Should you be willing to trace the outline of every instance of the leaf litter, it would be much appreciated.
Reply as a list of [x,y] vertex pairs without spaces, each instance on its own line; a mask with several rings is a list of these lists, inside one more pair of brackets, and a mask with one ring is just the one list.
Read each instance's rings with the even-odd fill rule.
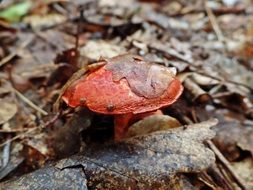
[[[24,186],[23,181],[33,181],[26,189],[42,188],[45,174],[52,182],[48,188],[67,187],[71,184],[84,189],[101,189],[111,187],[126,189],[146,189],[159,186],[163,189],[211,188],[216,189],[252,189],[252,181],[250,171],[252,167],[252,120],[253,116],[252,95],[252,52],[253,24],[252,20],[253,6],[247,1],[211,1],[205,2],[177,1],[152,1],[153,3],[129,0],[120,3],[116,1],[77,1],[73,2],[57,1],[34,3],[30,1],[19,2],[14,0],[0,3],[0,68],[0,98],[2,106],[0,111],[1,125],[0,131],[1,157],[7,165],[0,170],[0,175],[4,182],[5,187]],[[91,63],[110,58],[126,52],[130,52],[167,67],[175,67],[185,89],[179,101],[164,110],[165,116],[152,116],[132,124],[129,136],[139,135],[118,144],[111,143],[113,122],[111,117],[73,109],[66,109],[66,105],[62,104],[58,113],[52,113],[52,107],[66,81],[70,78],[77,79],[94,67]],[[178,127],[184,124],[200,123],[214,117],[219,119],[219,124],[213,128],[217,135],[210,141],[214,134],[212,130],[202,127],[184,130]],[[215,161],[213,152],[202,144],[205,139],[208,143],[217,156]],[[64,157],[68,158],[52,165],[48,165],[47,161],[51,162]],[[72,77],[79,68],[84,68]],[[199,131],[199,138],[204,137],[199,141],[196,135]],[[33,173],[22,175],[39,168]],[[153,182],[147,183],[146,178]],[[78,53],[72,57],[72,52]],[[22,176],[15,180],[15,176]],[[207,160],[207,156],[213,159]]]

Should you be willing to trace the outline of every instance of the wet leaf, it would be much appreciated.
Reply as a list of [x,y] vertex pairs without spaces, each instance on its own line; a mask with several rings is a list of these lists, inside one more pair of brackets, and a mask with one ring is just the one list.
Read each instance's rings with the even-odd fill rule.
[[[37,1],[23,0],[0,0],[0,41],[0,76],[1,80],[0,95],[1,105],[6,103],[5,98],[13,98],[12,86],[19,91],[39,108],[44,108],[49,115],[46,117],[34,111],[25,102],[16,102],[20,109],[7,117],[1,125],[0,132],[2,146],[0,154],[8,148],[7,139],[13,139],[9,148],[11,154],[8,160],[4,152],[2,165],[7,167],[0,172],[0,177],[12,178],[44,165],[45,160],[55,160],[55,155],[59,158],[72,155],[81,149],[85,152],[78,156],[68,157],[72,164],[66,164],[71,167],[60,170],[55,164],[5,184],[4,189],[68,189],[72,187],[76,189],[110,189],[191,189],[230,189],[242,187],[241,181],[252,184],[251,173],[252,167],[252,131],[253,105],[252,101],[253,35],[253,6],[251,1],[235,0],[196,1],[130,0],[119,1],[115,0]],[[181,77],[185,90],[179,101],[163,109],[165,113],[176,118],[183,124],[206,120],[215,117],[219,118],[220,124],[216,127],[217,136],[212,140],[219,149],[215,156],[225,164],[216,164],[203,171],[213,160],[213,155],[194,137],[206,134],[201,127],[197,129],[201,134],[195,135],[186,128],[185,133],[179,128],[170,129],[171,125],[169,116],[152,116],[136,123],[129,130],[130,135],[140,135],[143,131],[146,135],[117,144],[107,142],[113,135],[113,116],[97,115],[92,119],[76,112],[79,108],[63,110],[67,106],[63,103],[57,113],[61,116],[48,128],[31,132],[30,129],[38,129],[50,117],[53,103],[60,93],[60,97],[72,83],[68,82],[64,85],[65,81],[74,81],[83,77],[86,73],[95,71],[93,65],[89,68],[88,64],[102,59],[106,60],[127,52],[140,56],[166,67],[174,66]],[[146,70],[138,72],[136,77],[132,71],[134,67],[117,68],[116,78],[124,77],[125,87],[130,87],[124,76],[129,75],[135,93],[157,95],[166,85],[166,81],[161,84],[154,84],[160,76],[150,76]],[[107,98],[108,102],[100,107],[112,108],[111,100],[116,97],[116,109],[127,98],[122,98],[122,93],[115,93],[114,88],[105,87],[105,93],[110,92]],[[80,59],[73,55],[73,51],[63,52],[74,47],[80,51]],[[62,51],[64,56],[59,58],[59,64],[54,64],[54,58]],[[15,144],[20,147],[16,154],[12,154]],[[195,174],[177,173],[188,169]],[[98,84],[106,85],[107,81],[103,78]],[[72,73],[84,66],[85,67],[71,77]],[[140,96],[142,104],[148,98]],[[1,106],[0,113],[6,112],[5,107]],[[97,88],[92,84],[86,91]],[[96,94],[91,102],[99,101]],[[232,173],[229,168],[230,164],[235,166]],[[92,125],[82,133],[79,132],[89,125]],[[78,97],[77,103],[86,102]],[[137,105],[130,102],[128,108]],[[205,159],[205,168],[200,166]],[[165,127],[165,131],[154,132]],[[153,87],[146,79],[153,81]],[[147,102],[148,107],[155,103]],[[177,125],[177,121],[172,120],[173,124]],[[97,95],[101,92],[99,85]],[[211,160],[206,161],[208,154]],[[4,81],[9,81],[7,87]],[[63,91],[59,90],[63,84]],[[56,154],[49,154],[51,150]],[[17,159],[21,157],[25,162]],[[22,157],[19,152],[25,153]],[[199,166],[200,170],[195,170]]]

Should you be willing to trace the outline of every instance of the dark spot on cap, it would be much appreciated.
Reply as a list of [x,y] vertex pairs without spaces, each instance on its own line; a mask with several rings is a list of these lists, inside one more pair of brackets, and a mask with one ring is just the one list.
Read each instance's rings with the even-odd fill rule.
[[81,98],[79,102],[81,106],[87,105],[86,104],[86,99],[85,98]]
[[115,108],[116,107],[112,104],[108,104],[106,108],[107,108],[107,111],[112,112]]

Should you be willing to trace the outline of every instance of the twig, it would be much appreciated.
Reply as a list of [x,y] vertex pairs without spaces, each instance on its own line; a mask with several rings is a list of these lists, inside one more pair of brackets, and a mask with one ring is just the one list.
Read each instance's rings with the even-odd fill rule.
[[208,5],[207,0],[205,3],[205,8],[209,19],[216,34],[219,41],[224,42],[224,38],[225,39],[223,34],[217,22],[216,18],[211,9]]
[[202,172],[198,178],[198,179],[208,186],[212,188],[213,189],[217,189],[216,186],[216,185],[210,177],[210,176],[207,175],[206,172]]
[[27,129],[0,129],[0,133],[14,133],[27,131]]
[[29,45],[29,43],[34,39],[32,38],[29,39],[25,41],[18,47],[16,51],[14,51],[5,57],[0,61],[0,67],[7,63],[8,62],[17,55],[18,52],[23,49],[28,45]]
[[233,171],[233,169],[231,165],[218,149],[211,140],[208,140],[207,143],[210,148],[215,154],[220,161],[224,166],[230,173],[231,175],[239,186],[244,190],[247,189],[245,185],[244,186],[245,182]]
[[4,142],[5,143],[0,144],[0,148],[1,147],[8,143],[12,142],[17,139],[25,135],[26,134],[30,133],[38,129],[40,129],[40,127],[36,127],[32,128],[29,130],[21,134],[15,136],[11,138]]
[[63,115],[62,114],[61,112],[58,112],[54,117],[45,123],[41,124],[37,127],[32,128],[28,129],[25,132],[15,136],[14,137],[9,139],[3,143],[1,145],[0,143],[0,147],[1,147],[9,143],[14,141],[15,140],[20,138],[25,135],[35,131],[39,129],[43,129],[48,127],[54,124],[59,117]]
[[[231,184],[232,184],[230,179],[227,178],[227,174],[226,176],[221,170],[220,171],[219,164],[215,164],[217,165],[214,165],[208,168],[207,173],[212,176],[212,178],[218,186],[220,186],[225,190],[233,190],[233,188]],[[224,171],[224,168],[223,169]]]
[[13,89],[13,90],[18,97],[19,95],[20,100],[21,99],[31,107],[37,111],[44,115],[48,115],[48,113],[36,105],[27,98],[22,94],[14,88]]

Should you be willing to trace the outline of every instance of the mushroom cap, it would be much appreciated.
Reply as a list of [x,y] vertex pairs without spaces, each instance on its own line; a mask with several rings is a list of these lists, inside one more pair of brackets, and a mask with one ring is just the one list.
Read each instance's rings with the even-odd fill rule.
[[94,71],[89,73],[73,83],[63,94],[62,99],[71,107],[84,106],[95,112],[106,114],[117,114],[134,113],[134,114],[147,112],[156,110],[162,107],[170,105],[176,101],[183,91],[183,87],[181,83],[167,67],[147,62],[140,57],[127,54],[115,57],[107,61],[107,64]]

